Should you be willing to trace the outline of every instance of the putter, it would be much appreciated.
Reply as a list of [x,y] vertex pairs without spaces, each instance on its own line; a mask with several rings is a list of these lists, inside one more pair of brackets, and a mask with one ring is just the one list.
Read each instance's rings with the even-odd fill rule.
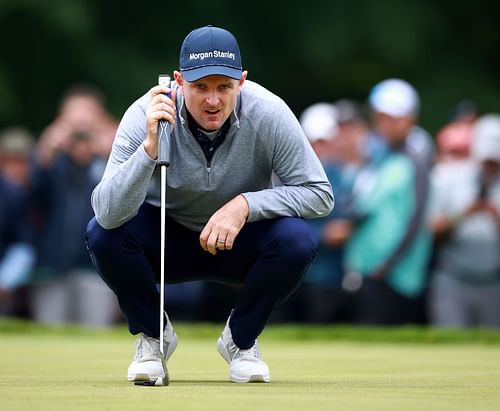
[[[137,381],[134,385],[151,386],[168,386],[170,381],[166,365],[164,346],[164,317],[165,267],[165,248],[166,242],[165,227],[166,205],[166,198],[167,168],[170,164],[169,155],[170,123],[164,120],[161,120],[158,127],[158,155],[157,164],[160,165],[161,171],[161,244],[160,291],[160,302],[159,306],[160,314],[160,354],[163,371],[163,377],[160,377],[154,381]],[[165,85],[170,87],[170,76],[166,75],[159,75],[159,85]]]

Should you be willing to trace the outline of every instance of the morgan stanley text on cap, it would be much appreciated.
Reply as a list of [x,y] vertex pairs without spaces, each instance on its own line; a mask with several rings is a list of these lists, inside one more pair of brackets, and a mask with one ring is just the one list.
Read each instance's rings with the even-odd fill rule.
[[180,51],[180,70],[186,80],[191,82],[210,75],[220,75],[229,77],[237,80],[241,80],[242,70],[241,57],[239,47],[236,39],[230,32],[224,29],[211,26],[206,26],[191,31],[185,38]]

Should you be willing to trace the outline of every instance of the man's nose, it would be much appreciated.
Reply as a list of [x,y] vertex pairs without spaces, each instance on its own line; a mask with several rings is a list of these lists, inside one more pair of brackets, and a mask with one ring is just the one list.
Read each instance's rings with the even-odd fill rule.
[[217,92],[215,91],[213,91],[208,93],[206,101],[211,106],[217,106],[220,100]]

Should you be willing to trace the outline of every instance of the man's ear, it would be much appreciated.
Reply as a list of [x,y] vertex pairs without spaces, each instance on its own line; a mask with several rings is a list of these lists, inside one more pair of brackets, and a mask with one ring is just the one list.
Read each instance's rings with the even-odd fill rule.
[[176,82],[179,86],[179,87],[183,87],[184,80],[181,73],[179,71],[175,70],[174,69],[173,75],[174,73],[174,78]]
[[245,71],[242,72],[241,79],[239,81],[239,87],[241,88],[243,85],[247,77],[248,73],[249,72],[245,70]]

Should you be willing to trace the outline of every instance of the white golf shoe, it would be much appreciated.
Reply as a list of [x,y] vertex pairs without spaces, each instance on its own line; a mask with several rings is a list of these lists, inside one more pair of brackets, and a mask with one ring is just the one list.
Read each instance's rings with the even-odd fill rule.
[[[136,351],[134,359],[129,366],[127,375],[128,381],[137,382],[149,382],[153,383],[160,378],[168,380],[168,373],[164,375],[161,359],[160,346],[160,339],[151,337],[141,333],[137,339],[136,344]],[[173,329],[172,325],[167,316],[164,334],[164,344],[165,364],[176,348],[178,341],[177,335]]]
[[266,363],[262,360],[260,351],[257,340],[251,348],[243,350],[236,346],[232,338],[231,331],[229,327],[228,321],[217,343],[217,347],[220,354],[229,365],[229,378],[231,382],[239,383],[260,382],[270,382],[270,375],[269,368]]

